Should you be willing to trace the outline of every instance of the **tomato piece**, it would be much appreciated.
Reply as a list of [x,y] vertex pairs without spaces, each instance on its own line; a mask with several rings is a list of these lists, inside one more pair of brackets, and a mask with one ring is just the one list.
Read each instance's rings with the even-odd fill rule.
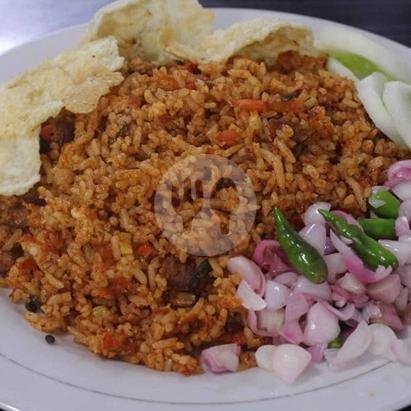
[[304,107],[302,102],[297,99],[293,99],[289,101],[280,101],[272,102],[271,105],[271,109],[278,112],[283,113],[283,112],[288,113],[288,112],[293,113],[297,113],[303,111]]
[[233,130],[226,130],[218,133],[216,137],[216,141],[218,145],[224,147],[224,146],[228,146],[229,147],[237,144],[240,142],[241,136],[237,131]]
[[103,349],[107,350],[108,351],[117,351],[121,349],[122,343],[120,338],[113,333],[107,332],[103,335],[102,339],[102,343]]
[[263,112],[268,110],[268,103],[261,100],[251,99],[239,99],[241,100],[237,100],[236,104],[239,108],[244,110],[249,111]]
[[153,246],[148,242],[142,244],[137,247],[136,252],[139,256],[145,257],[149,257],[152,253],[154,250]]

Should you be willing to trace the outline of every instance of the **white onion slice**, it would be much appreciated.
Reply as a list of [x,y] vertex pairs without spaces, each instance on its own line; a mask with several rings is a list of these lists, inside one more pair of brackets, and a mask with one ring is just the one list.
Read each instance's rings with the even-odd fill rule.
[[301,293],[310,295],[326,300],[331,300],[331,291],[330,287],[327,282],[322,283],[318,284],[313,283],[301,275],[295,286],[294,291]]
[[[411,78],[410,69],[404,60],[399,57],[398,53],[395,53],[372,40],[366,36],[354,30],[333,26],[326,26],[316,33],[317,46],[321,49],[332,53],[334,50],[348,52],[362,57],[375,64],[377,68],[387,73],[394,78],[402,80],[411,83]],[[347,67],[352,71],[351,67]]]
[[362,356],[368,349],[371,343],[372,339],[372,334],[368,326],[365,321],[361,321],[358,325],[356,329],[352,332],[346,340],[333,361],[334,364],[338,364],[349,363]]
[[326,230],[325,225],[316,223],[318,224],[313,224],[305,227],[299,232],[300,236],[308,243],[314,247],[322,255],[324,255],[326,242]]
[[256,350],[255,355],[257,366],[268,371],[274,371],[274,352],[276,351],[277,347],[273,345],[262,345]]
[[327,70],[331,72],[335,73],[343,77],[345,77],[355,82],[359,80],[358,79],[352,71],[350,70],[336,59],[332,57],[329,57],[327,63]]
[[264,299],[266,303],[268,308],[275,310],[277,310],[285,306],[288,297],[290,293],[290,289],[284,285],[273,280],[268,280],[266,284],[266,289]]
[[400,81],[392,81],[385,84],[384,90],[382,98],[388,112],[392,118],[397,129],[402,139],[410,150],[411,148],[411,86]]
[[325,220],[323,216],[318,212],[318,210],[323,209],[329,211],[331,208],[331,204],[326,202],[317,202],[308,207],[304,214],[303,215],[303,221],[305,225],[305,226],[309,226],[313,224],[325,224]]
[[311,362],[311,354],[299,346],[291,344],[284,344],[277,347],[273,353],[273,370],[278,377],[288,384],[292,384]]
[[397,144],[405,149],[406,146],[399,133],[393,119],[384,104],[382,97],[385,83],[387,82],[387,78],[381,73],[376,72],[358,82],[356,86],[357,88],[358,95],[367,112],[377,127]]
[[308,312],[306,324],[304,331],[304,341],[307,345],[311,345],[327,343],[336,338],[340,334],[340,329],[337,316],[329,311],[322,303],[317,303],[312,306]]
[[253,290],[248,283],[244,280],[242,280],[239,285],[237,289],[237,293],[236,294],[242,303],[244,307],[250,310],[257,311],[263,310],[267,305],[265,301],[257,294]]

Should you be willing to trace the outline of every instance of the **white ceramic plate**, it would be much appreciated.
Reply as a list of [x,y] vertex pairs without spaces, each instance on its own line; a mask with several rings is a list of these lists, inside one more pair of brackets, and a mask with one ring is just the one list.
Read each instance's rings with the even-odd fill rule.
[[[411,403],[411,391],[408,386],[411,379],[411,368],[368,357],[354,369],[338,373],[328,371],[325,365],[313,366],[295,386],[287,386],[267,372],[256,369],[234,374],[185,377],[176,374],[155,372],[146,368],[120,362],[103,360],[91,354],[84,348],[73,343],[70,337],[58,338],[56,344],[51,346],[44,342],[44,335],[31,328],[21,317],[22,308],[11,304],[7,300],[7,292],[1,291],[0,299],[0,406],[9,411],[75,411],[79,410],[120,411],[174,411],[197,410],[230,411],[315,410],[394,410]],[[12,50],[0,56],[0,84],[18,73],[67,48],[75,45],[82,35],[85,26],[76,26],[52,34]],[[337,24],[313,18],[289,14],[256,10],[234,9],[216,9],[216,27],[223,27],[237,21],[249,19],[264,15],[276,15],[287,20],[301,22],[310,26],[315,30],[326,24]],[[383,38],[366,33],[401,54],[411,63],[411,49]]]

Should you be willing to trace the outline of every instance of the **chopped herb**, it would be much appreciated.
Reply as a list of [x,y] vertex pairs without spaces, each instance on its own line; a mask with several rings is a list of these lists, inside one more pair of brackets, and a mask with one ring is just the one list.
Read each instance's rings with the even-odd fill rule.
[[291,93],[280,97],[283,102],[287,102],[295,98],[296,96],[297,98],[298,93],[295,91]]

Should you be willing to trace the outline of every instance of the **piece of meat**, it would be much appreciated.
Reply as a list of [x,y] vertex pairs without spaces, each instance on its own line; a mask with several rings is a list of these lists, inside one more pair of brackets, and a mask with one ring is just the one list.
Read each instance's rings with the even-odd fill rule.
[[169,289],[175,291],[188,291],[191,277],[195,269],[195,264],[193,260],[189,260],[185,263],[181,263],[178,259],[172,256],[168,256],[164,259],[163,266],[163,272],[167,280]]
[[62,116],[56,119],[52,119],[43,124],[40,134],[41,141],[46,143],[43,148],[46,148],[47,144],[53,142],[57,143],[60,147],[74,139],[74,123],[71,118]]
[[231,312],[229,316],[225,325],[225,328],[228,333],[236,333],[242,330],[244,326],[241,314],[240,312]]

